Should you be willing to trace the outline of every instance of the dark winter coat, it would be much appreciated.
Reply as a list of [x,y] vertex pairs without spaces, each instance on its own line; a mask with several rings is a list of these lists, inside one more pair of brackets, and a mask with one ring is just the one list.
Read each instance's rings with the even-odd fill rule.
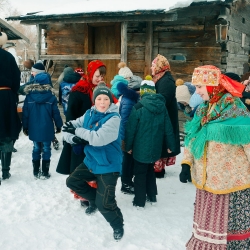
[[52,92],[52,87],[48,84],[42,85],[35,83],[36,84],[31,84],[27,86],[24,90],[27,94],[24,102],[22,118],[23,124],[23,129],[28,129],[29,139],[33,141],[40,142],[50,141],[54,140],[55,136],[55,132],[54,123],[57,128],[61,128],[63,124],[57,104],[57,100],[56,96]]
[[128,120],[130,114],[134,105],[136,104],[139,99],[139,95],[135,90],[128,88],[129,87],[125,84],[121,82],[119,83],[118,83],[116,88],[122,96],[120,102],[119,108],[119,112],[121,117],[120,132],[121,139],[124,140],[125,136],[125,127]]
[[[74,91],[76,92],[70,92],[68,103],[68,106],[66,116],[66,121],[76,120],[78,118],[82,116],[87,110],[91,108],[92,104],[89,95],[78,91]],[[57,173],[68,175],[72,173],[75,169],[76,167],[82,163],[85,156],[85,154],[77,155],[73,152],[72,147],[69,143],[65,142],[59,159],[59,161],[56,170]]]
[[133,108],[126,126],[125,147],[127,152],[132,149],[134,160],[144,163],[153,163],[161,158],[161,151],[164,143],[166,144],[165,146],[172,151],[175,149],[175,143],[174,136],[171,124],[166,107],[164,105],[165,100],[163,96],[159,94],[144,94],[141,99]]
[[175,148],[171,154],[167,153],[167,148],[163,147],[162,154],[162,158],[165,157],[169,157],[178,155],[180,152],[180,148],[179,129],[178,112],[176,96],[176,88],[175,81],[169,71],[167,71],[156,83],[155,85],[156,89],[156,93],[162,94],[164,96],[165,100],[165,105],[167,109],[171,123],[172,123],[173,130],[175,138]]
[[[17,111],[17,107],[18,97],[17,93],[20,86],[20,77],[21,73],[12,54],[0,48],[0,135],[0,139],[3,139],[7,137],[11,138],[14,140],[18,139],[21,128],[21,122],[18,115]],[[11,88],[9,89],[1,89],[4,87]]]

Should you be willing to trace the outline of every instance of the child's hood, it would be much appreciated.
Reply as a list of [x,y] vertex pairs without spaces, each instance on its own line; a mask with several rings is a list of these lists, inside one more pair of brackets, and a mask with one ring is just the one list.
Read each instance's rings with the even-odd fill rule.
[[160,114],[161,113],[166,109],[165,104],[165,98],[160,94],[147,94],[147,93],[143,95],[141,100],[140,101],[140,102],[143,106],[144,107],[152,113]]
[[117,85],[117,90],[118,90],[120,94],[129,99],[136,101],[139,99],[139,94],[134,90],[130,88],[125,84],[121,82],[120,81]]
[[52,92],[53,90],[50,84],[47,84],[41,85],[37,83],[33,83],[35,84],[30,84],[25,87],[24,92],[29,95],[32,100],[39,103],[44,103],[48,101],[54,96],[54,92]]

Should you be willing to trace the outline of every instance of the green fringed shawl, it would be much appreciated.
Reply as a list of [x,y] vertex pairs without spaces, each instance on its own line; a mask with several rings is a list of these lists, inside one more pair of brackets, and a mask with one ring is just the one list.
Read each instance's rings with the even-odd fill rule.
[[[185,124],[185,130],[186,134],[185,141],[185,146],[189,148],[191,152],[196,159],[199,159],[203,156],[206,142],[211,141],[228,144],[237,145],[242,145],[250,143],[250,113],[245,106],[238,97],[232,97],[231,94],[227,93],[220,99],[211,113],[207,116],[208,107],[209,103],[202,103],[197,110],[193,119]],[[208,122],[202,126],[202,122],[204,118],[208,118]]]

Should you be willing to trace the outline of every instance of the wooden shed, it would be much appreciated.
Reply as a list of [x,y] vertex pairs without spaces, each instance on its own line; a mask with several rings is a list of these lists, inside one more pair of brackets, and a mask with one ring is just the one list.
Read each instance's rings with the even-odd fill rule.
[[[121,61],[125,61],[133,73],[142,77],[150,73],[151,62],[158,53],[163,55],[169,60],[174,78],[180,78],[190,82],[193,69],[200,65],[211,64],[217,66],[224,72],[233,72],[242,75],[248,68],[249,57],[250,35],[250,0],[224,0],[226,1],[193,2],[188,6],[172,9],[164,9],[164,3],[162,9],[142,9],[134,9],[123,11],[100,11],[84,12],[87,4],[91,4],[91,1],[85,1],[81,11],[80,5],[75,13],[64,13],[42,12],[7,18],[7,20],[20,20],[22,24],[33,25],[37,27],[38,42],[37,59],[53,60],[57,65],[52,78],[57,78],[65,64],[74,67],[82,66],[85,70],[90,60],[101,59],[107,66],[106,82],[108,83],[118,72],[117,64]],[[226,38],[223,41],[223,34]]]

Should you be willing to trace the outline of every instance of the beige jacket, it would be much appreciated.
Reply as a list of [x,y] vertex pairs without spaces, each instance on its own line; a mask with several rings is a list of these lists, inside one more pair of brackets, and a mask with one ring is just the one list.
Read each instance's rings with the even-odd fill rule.
[[232,145],[214,142],[215,141],[211,141],[206,144],[205,151],[203,155],[200,159],[195,159],[187,147],[184,150],[184,155],[183,159],[181,163],[185,163],[191,166],[191,170],[192,182],[198,189],[202,189],[215,194],[225,194],[245,189],[250,188],[250,144],[244,145]]

